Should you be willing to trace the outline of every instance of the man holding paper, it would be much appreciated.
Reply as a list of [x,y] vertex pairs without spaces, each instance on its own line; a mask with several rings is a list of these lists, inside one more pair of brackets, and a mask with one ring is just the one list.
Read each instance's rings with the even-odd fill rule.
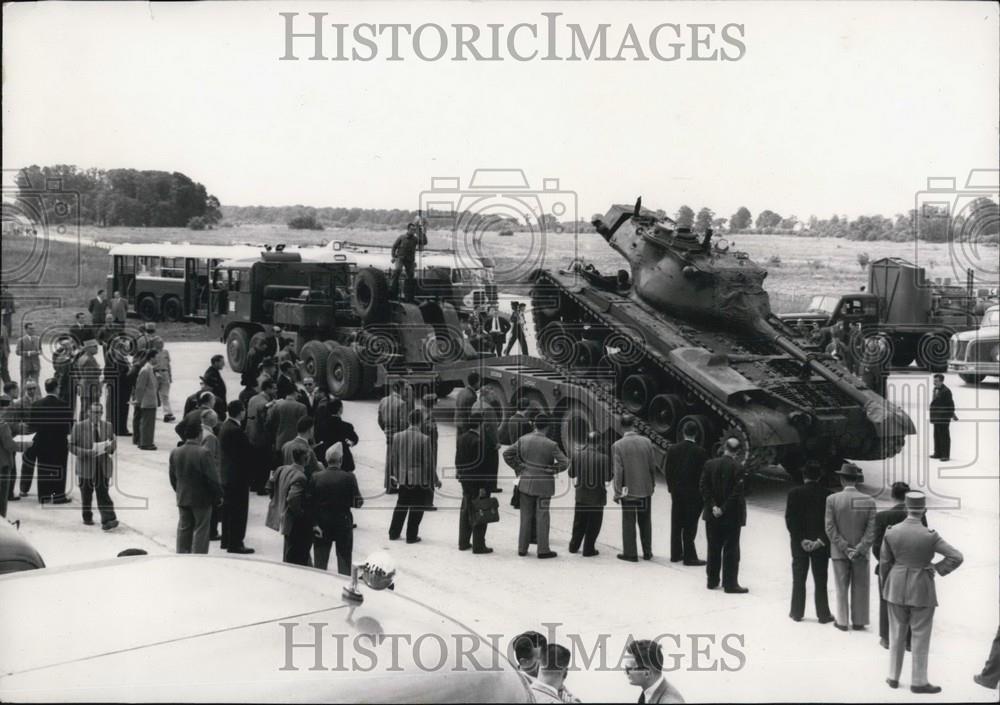
[[102,529],[108,531],[118,526],[113,503],[108,491],[113,470],[112,455],[116,448],[115,434],[112,425],[102,418],[103,405],[96,401],[90,404],[88,415],[74,425],[70,441],[70,452],[77,457],[77,477],[81,491],[83,524],[93,525],[92,499],[96,490]]

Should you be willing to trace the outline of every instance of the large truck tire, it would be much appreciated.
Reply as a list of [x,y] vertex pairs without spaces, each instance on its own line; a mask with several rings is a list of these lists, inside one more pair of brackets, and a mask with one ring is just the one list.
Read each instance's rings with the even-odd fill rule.
[[382,271],[372,268],[360,270],[356,276],[351,301],[353,312],[365,323],[372,323],[384,321],[388,317],[389,309],[389,291],[387,278]]
[[354,349],[343,346],[339,346],[328,354],[326,365],[326,382],[328,391],[333,395],[343,400],[348,400],[356,398],[361,390],[363,383],[363,369],[359,355]]
[[236,327],[229,331],[226,337],[226,346],[227,362],[230,368],[237,373],[242,373],[246,363],[249,351],[249,337],[247,332],[244,328]]
[[304,375],[312,377],[318,387],[325,388],[327,383],[327,362],[330,351],[322,341],[312,340],[304,344],[299,354],[302,364]]

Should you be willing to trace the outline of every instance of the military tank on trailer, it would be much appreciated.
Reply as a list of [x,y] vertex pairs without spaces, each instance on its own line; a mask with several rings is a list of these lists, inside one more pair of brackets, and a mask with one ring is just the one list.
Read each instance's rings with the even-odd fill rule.
[[872,460],[895,456],[915,429],[907,414],[872,390],[831,356],[800,349],[792,330],[771,312],[768,295],[762,286],[767,272],[724,240],[713,241],[713,233],[696,234],[641,206],[641,198],[634,207],[617,205],[593,223],[596,230],[631,266],[607,275],[579,258],[560,271],[540,270],[533,273],[532,306],[539,351],[549,362],[577,373],[588,368],[614,380],[609,391],[617,405],[640,419],[640,428],[662,447],[690,429],[698,442],[712,451],[727,436],[741,439],[746,464],[755,471],[780,465],[792,476],[798,476],[805,460],[815,459],[831,471],[845,459]]

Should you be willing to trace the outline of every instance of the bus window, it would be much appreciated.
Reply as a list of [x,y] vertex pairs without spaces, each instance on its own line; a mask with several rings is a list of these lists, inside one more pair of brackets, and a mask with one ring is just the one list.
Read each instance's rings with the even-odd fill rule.
[[162,258],[161,276],[169,278],[184,279],[185,275],[184,264],[184,258]]
[[161,276],[161,266],[159,257],[138,257],[138,276],[143,277],[157,277]]

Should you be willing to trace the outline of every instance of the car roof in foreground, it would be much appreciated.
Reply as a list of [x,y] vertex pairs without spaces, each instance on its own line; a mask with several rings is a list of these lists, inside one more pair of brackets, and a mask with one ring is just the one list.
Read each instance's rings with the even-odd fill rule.
[[[375,591],[362,585],[363,605],[348,604],[340,594],[347,581],[344,576],[260,560],[218,557],[165,555],[123,558],[103,562],[0,576],[0,701],[317,701],[363,702],[454,701],[524,701],[529,697],[519,675],[493,644],[433,608],[393,591]],[[318,633],[322,649],[313,648]]]

